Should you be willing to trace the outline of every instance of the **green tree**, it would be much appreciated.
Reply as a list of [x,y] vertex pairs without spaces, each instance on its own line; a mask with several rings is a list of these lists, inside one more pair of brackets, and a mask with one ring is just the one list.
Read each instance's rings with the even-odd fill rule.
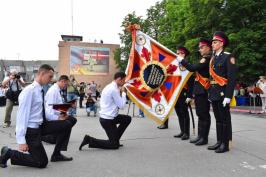
[[[238,76],[240,82],[249,84],[257,80],[259,75],[266,75],[266,59],[265,61],[266,46],[265,42],[266,38],[266,0],[240,0],[242,1],[234,0],[164,0],[147,9],[147,18],[138,17],[134,12],[126,16],[122,24],[122,27],[126,27],[128,22],[140,24],[143,32],[145,32],[155,39],[170,49],[174,51],[176,50],[176,46],[182,45],[188,48],[192,53],[190,57],[192,61],[196,61],[199,58],[197,50],[198,40],[201,37],[208,37],[210,38],[215,31],[223,31],[228,35],[230,42],[229,47],[225,50],[231,52],[235,56],[239,69]],[[125,68],[129,54],[131,43],[131,34],[124,31],[120,34],[121,43],[121,47],[117,52],[116,59],[118,64],[121,68]],[[122,58],[126,60],[119,60]]]
[[121,39],[121,44],[120,48],[115,51],[115,53],[114,58],[118,67],[119,67],[121,71],[125,71],[125,69],[126,69],[129,56],[132,42],[131,33],[127,31],[126,30],[129,24],[138,24],[142,26],[142,25],[144,22],[143,18],[141,16],[137,16],[135,12],[128,14],[124,19],[121,26],[123,29],[122,33],[119,33],[120,41]]

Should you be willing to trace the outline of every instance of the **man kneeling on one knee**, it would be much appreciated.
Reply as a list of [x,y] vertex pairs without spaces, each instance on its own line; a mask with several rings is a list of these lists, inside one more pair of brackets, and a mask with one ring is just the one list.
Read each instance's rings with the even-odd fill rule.
[[[114,77],[114,81],[112,82],[103,89],[100,101],[100,112],[99,110],[100,118],[100,123],[103,128],[108,136],[108,140],[103,140],[94,138],[88,135],[85,136],[79,148],[80,151],[84,145],[89,144],[89,147],[93,148],[110,149],[117,149],[121,146],[120,139],[126,129],[131,121],[131,117],[126,115],[118,114],[120,108],[124,107],[126,103],[126,94],[123,86],[125,82],[126,75],[122,72],[117,72]],[[121,90],[122,94],[119,94]],[[120,86],[122,88],[120,91]]]
[[50,65],[44,64],[39,69],[36,77],[34,82],[25,88],[21,93],[19,97],[19,105],[17,113],[16,136],[17,142],[19,145],[19,151],[10,149],[6,146],[2,147],[1,151],[0,162],[0,167],[4,168],[7,167],[7,162],[10,158],[12,166],[13,165],[27,166],[31,167],[44,168],[48,165],[48,158],[45,150],[41,140],[41,136],[49,134],[57,134],[57,138],[55,147],[51,159],[52,162],[63,161],[69,161],[73,159],[71,157],[67,157],[61,154],[61,150],[66,150],[71,130],[73,126],[76,122],[75,118],[63,116],[59,116],[57,120],[50,121],[46,115],[45,109],[44,92],[41,86],[48,84],[51,80],[53,78],[54,70]]

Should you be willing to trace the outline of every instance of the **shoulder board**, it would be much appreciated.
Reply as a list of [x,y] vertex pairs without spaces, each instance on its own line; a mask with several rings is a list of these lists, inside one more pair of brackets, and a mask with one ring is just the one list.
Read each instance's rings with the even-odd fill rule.
[[228,52],[224,52],[225,55],[232,55],[232,54]]

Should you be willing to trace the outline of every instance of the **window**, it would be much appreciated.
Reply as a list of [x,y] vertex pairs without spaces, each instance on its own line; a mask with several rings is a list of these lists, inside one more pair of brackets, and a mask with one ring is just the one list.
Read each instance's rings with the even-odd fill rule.
[[27,72],[33,72],[33,66],[27,66],[26,69]]

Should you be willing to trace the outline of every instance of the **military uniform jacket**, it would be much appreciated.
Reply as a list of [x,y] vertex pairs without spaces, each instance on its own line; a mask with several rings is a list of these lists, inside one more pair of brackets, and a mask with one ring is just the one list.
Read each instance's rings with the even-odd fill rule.
[[[234,88],[236,83],[236,76],[237,68],[235,64],[235,58],[229,53],[225,52],[221,52],[218,56],[213,57],[213,63],[211,60],[210,65],[210,67],[213,67],[213,70],[217,75],[227,79],[227,84],[221,86],[218,84],[212,84],[211,85],[208,91],[209,93],[209,99],[212,101],[217,101],[222,100],[226,97],[231,99],[233,95]],[[211,83],[214,81],[214,77],[213,79],[210,75]]]
[[[209,64],[211,56],[209,55],[205,55],[207,56],[203,56],[199,63],[195,64],[193,64],[189,63],[187,59],[182,60],[181,64],[188,70],[191,72],[197,72],[202,76],[205,78],[209,78],[210,77],[209,70]],[[206,94],[208,93],[206,89],[197,81],[195,80],[194,84],[193,93],[195,95]]]

